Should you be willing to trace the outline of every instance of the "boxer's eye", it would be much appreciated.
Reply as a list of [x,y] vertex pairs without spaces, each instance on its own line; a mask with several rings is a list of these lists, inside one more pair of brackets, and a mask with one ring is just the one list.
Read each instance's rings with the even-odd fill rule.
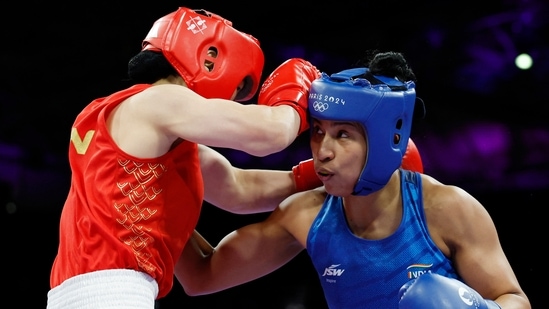
[[[212,58],[216,58],[218,54],[217,51],[218,50],[214,47],[210,47],[208,51],[207,52],[207,57]],[[214,68],[214,62],[210,60],[206,59],[204,63],[205,68],[210,72],[212,72]]]

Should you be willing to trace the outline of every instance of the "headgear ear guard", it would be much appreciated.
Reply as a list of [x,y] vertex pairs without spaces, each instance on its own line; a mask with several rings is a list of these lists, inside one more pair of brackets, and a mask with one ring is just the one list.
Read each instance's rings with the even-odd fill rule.
[[368,145],[365,164],[353,192],[354,195],[367,195],[378,190],[386,185],[392,174],[401,164],[407,145],[410,134],[416,96],[414,81],[402,82],[396,79],[384,76],[375,76],[366,68],[356,68],[337,73],[330,76],[323,72],[322,77],[312,82],[308,102],[308,109],[311,117],[321,120],[348,121],[361,123],[364,128]]
[[[264,64],[264,56],[257,39],[250,35],[239,31],[232,27],[232,22],[205,10],[196,10],[180,7],[179,9],[157,20],[143,41],[143,50],[161,51],[169,62],[183,78],[189,88],[206,98],[219,98],[230,99],[240,83],[244,80],[245,84],[243,89],[239,91],[235,99],[237,101],[245,101],[251,99],[257,92]],[[207,51],[215,51],[217,56],[213,57]],[[210,67],[205,67],[207,62]]]

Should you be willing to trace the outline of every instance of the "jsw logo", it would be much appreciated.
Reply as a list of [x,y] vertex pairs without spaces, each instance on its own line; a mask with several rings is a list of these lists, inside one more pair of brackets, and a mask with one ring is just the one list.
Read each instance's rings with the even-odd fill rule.
[[338,265],[332,265],[326,268],[325,268],[324,272],[322,276],[341,276],[345,269],[339,269],[335,268],[337,267],[341,264],[336,264]]

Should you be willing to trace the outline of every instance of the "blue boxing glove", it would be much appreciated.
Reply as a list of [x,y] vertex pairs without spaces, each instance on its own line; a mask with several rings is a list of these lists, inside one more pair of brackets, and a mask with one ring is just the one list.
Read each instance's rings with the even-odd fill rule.
[[399,293],[399,309],[502,309],[495,301],[491,300],[483,299],[479,293],[462,282],[458,280],[431,273],[422,274],[419,278],[410,281],[401,287]]

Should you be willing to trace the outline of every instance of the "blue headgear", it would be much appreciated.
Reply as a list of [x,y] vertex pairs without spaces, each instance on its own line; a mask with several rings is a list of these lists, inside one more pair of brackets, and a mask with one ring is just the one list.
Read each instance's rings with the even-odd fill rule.
[[325,73],[318,79],[312,82],[308,102],[308,109],[311,117],[321,120],[351,121],[361,123],[364,128],[368,147],[365,164],[362,172],[354,189],[353,195],[367,195],[378,190],[386,184],[395,170],[400,166],[407,147],[410,134],[416,96],[414,81],[402,82],[394,78],[383,76],[373,75],[368,68],[356,68],[339,72],[330,76]]

